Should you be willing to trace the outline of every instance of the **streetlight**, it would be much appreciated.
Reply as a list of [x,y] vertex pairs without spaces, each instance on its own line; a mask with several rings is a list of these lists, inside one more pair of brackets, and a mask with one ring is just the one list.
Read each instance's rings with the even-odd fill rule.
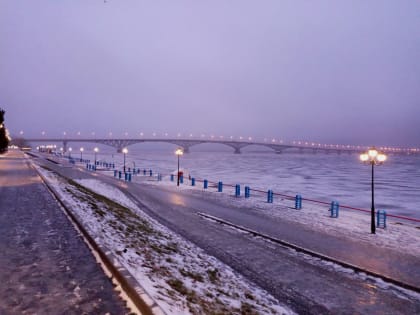
[[123,170],[125,174],[126,171],[126,154],[128,153],[128,149],[127,148],[123,148],[122,153],[123,151],[124,157],[124,165]]
[[179,181],[180,183],[179,176],[179,172],[180,160],[180,156],[183,155],[183,152],[181,148],[178,148],[175,152],[176,156],[177,154],[178,160],[178,165],[177,180],[177,186],[179,186]]
[[96,170],[96,165],[97,153],[99,150],[96,146],[94,149],[94,162],[95,168]]
[[83,153],[84,149],[82,146],[80,149],[80,162],[82,162],[83,157]]
[[384,154],[379,152],[373,147],[366,152],[360,155],[360,159],[363,163],[370,164],[371,166],[371,234],[375,234],[376,230],[375,223],[375,218],[374,195],[374,166],[383,164],[383,163],[387,158],[388,157]]

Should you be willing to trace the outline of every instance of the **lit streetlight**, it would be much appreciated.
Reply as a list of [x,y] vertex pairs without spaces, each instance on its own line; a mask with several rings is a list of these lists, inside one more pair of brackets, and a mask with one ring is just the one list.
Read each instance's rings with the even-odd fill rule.
[[374,194],[374,166],[377,165],[381,165],[387,158],[385,154],[379,152],[374,148],[370,148],[367,152],[363,153],[360,155],[360,159],[363,163],[370,164],[371,166],[371,234],[375,234],[376,230],[375,223],[375,217]]
[[80,162],[82,162],[83,158],[83,153],[84,149],[82,146],[80,149]]
[[123,151],[124,159],[124,163],[123,170],[125,174],[126,171],[126,154],[128,153],[128,149],[127,148],[123,148],[122,153]]
[[70,146],[68,150],[69,152],[69,157],[71,157],[72,148]]
[[99,150],[96,146],[94,149],[94,162],[95,168],[96,170],[96,166],[97,154]]
[[179,179],[180,175],[179,177],[180,171],[179,173],[180,163],[180,156],[184,155],[183,154],[183,152],[181,148],[178,148],[175,152],[175,153],[177,156],[178,160],[178,164],[177,179],[177,186],[179,186],[179,182],[181,181]]

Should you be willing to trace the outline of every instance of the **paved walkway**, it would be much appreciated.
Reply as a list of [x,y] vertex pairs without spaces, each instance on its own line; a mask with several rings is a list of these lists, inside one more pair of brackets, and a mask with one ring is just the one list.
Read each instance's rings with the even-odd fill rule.
[[128,310],[111,283],[95,260],[88,248],[44,185],[35,171],[27,163],[20,151],[11,151],[5,155],[0,156],[0,315],[15,314],[128,314]]

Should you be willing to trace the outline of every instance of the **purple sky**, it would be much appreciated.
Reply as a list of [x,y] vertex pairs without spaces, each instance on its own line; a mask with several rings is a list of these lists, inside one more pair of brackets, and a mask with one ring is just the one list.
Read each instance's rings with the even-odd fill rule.
[[420,0],[379,0],[319,1],[278,0],[248,1],[241,0],[183,1],[97,0],[0,0],[0,106],[6,110],[6,125],[15,136],[23,129],[25,136],[39,136],[42,129],[52,136],[75,133],[105,135],[111,130],[115,136],[122,136],[125,132],[134,137],[141,133],[204,134],[283,138],[287,140],[305,140],[334,143],[420,146]]

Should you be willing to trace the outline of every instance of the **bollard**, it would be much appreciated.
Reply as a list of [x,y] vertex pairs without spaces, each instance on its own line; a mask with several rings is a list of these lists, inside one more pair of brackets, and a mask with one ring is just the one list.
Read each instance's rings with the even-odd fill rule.
[[181,175],[179,179],[180,180],[180,184],[183,184],[183,175]]
[[114,177],[117,177],[117,170],[114,170]]
[[130,173],[126,174],[128,175],[128,181],[131,182],[132,180],[132,174]]
[[170,179],[173,183],[174,179],[174,174],[171,174],[170,177]]
[[86,164],[86,169],[89,169],[89,164]]
[[128,173],[124,173],[124,180],[127,181],[127,177]]
[[151,177],[153,173],[152,174],[152,170],[149,171],[150,177]]
[[272,190],[268,190],[267,193],[267,203],[273,203],[273,192]]
[[331,204],[330,209],[330,213],[331,211],[330,217],[334,218],[338,218],[339,214],[339,203],[336,201],[332,201]]
[[119,179],[123,178],[122,177],[122,171],[119,171],[118,174]]
[[146,175],[146,169],[143,170],[143,175]]
[[207,189],[208,187],[208,180],[205,179],[204,182],[204,189]]
[[239,197],[240,195],[240,185],[238,184],[236,184],[235,189],[235,197]]
[[223,190],[223,182],[219,181],[218,184],[218,192],[222,192]]
[[375,225],[379,228],[386,228],[386,211],[382,210],[378,210],[380,211],[377,211],[377,225]]
[[191,186],[195,186],[195,178],[191,178]]
[[300,209],[302,208],[302,199],[301,195],[296,195],[295,200],[295,209],[299,210]]
[[249,198],[250,196],[250,187],[249,186],[245,186],[245,198]]

